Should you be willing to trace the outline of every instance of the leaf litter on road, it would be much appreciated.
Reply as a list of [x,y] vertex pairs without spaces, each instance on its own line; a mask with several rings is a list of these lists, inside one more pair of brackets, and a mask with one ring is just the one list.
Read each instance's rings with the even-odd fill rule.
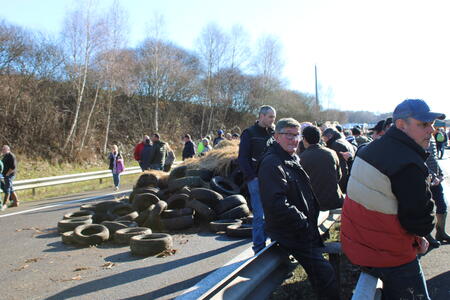
[[110,269],[115,266],[115,263],[111,262],[107,262],[100,267],[103,267],[105,269]]

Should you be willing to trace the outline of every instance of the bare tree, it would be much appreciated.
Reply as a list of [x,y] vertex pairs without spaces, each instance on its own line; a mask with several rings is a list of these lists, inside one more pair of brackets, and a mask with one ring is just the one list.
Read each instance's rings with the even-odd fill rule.
[[68,54],[66,62],[66,67],[68,71],[68,75],[72,82],[76,91],[76,100],[74,116],[68,133],[63,146],[65,150],[73,138],[78,123],[80,110],[84,95],[88,73],[89,64],[91,59],[102,40],[104,24],[102,20],[94,16],[94,11],[92,1],[84,1],[79,3],[80,7],[68,13],[66,17],[63,32],[63,38]]
[[198,44],[198,53],[204,69],[204,77],[203,81],[205,85],[206,95],[204,96],[205,100],[202,115],[200,134],[203,137],[203,132],[205,120],[205,114],[207,106],[210,105],[210,115],[206,132],[210,132],[213,117],[214,107],[214,84],[213,80],[214,74],[220,70],[225,61],[225,56],[229,40],[225,33],[219,28],[217,24],[209,23],[202,31],[198,39],[197,46]]
[[256,54],[253,59],[252,67],[257,76],[260,76],[262,80],[262,86],[263,90],[262,93],[263,99],[269,93],[280,86],[280,74],[282,73],[283,65],[284,65],[281,58],[281,45],[278,39],[270,35],[264,35],[258,39],[257,45]]

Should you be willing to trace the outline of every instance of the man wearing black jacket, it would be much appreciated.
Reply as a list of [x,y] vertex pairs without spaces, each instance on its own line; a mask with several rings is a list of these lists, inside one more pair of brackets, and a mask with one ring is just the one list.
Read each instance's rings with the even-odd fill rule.
[[15,177],[16,173],[17,163],[15,155],[10,151],[10,147],[8,145],[4,145],[2,148],[3,159],[2,160],[4,166],[3,170],[3,174],[4,181],[1,185],[4,193],[4,198],[3,203],[0,207],[2,211],[6,209],[8,204],[9,200],[12,200],[10,207],[18,207],[19,203],[17,195],[14,190],[13,185],[13,181]]
[[268,235],[296,258],[305,270],[312,285],[319,295],[328,299],[339,299],[339,291],[334,271],[330,263],[323,257],[321,249],[323,245],[317,225],[319,210],[318,204],[313,192],[308,176],[300,165],[298,156],[295,154],[300,140],[300,125],[295,119],[287,118],[278,121],[275,130],[275,139],[261,159],[258,169],[258,176],[262,202],[265,216],[265,228]]
[[275,108],[265,105],[260,107],[258,121],[252,126],[244,130],[241,136],[238,159],[239,166],[242,171],[249,190],[253,215],[252,231],[253,247],[255,254],[265,247],[266,235],[264,231],[264,214],[260,198],[260,194],[256,170],[256,166],[260,158],[266,149],[268,140],[273,136],[273,126],[276,116]]

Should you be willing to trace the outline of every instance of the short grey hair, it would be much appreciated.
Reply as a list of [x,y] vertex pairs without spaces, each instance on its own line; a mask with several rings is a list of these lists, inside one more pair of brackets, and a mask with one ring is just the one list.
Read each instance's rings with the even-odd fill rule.
[[276,113],[275,109],[272,106],[268,105],[264,105],[260,107],[259,111],[259,115],[264,114],[262,115],[266,115],[269,111],[274,111],[272,112]]
[[275,130],[276,133],[280,133],[283,129],[288,128],[300,128],[301,126],[301,125],[298,121],[293,118],[284,118],[282,119],[281,119],[276,123]]

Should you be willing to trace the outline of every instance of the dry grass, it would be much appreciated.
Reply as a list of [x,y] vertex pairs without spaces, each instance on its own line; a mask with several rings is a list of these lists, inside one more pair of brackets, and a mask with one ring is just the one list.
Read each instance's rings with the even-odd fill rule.
[[238,156],[239,146],[239,141],[234,140],[232,141],[224,140],[212,150],[206,153],[206,155],[201,157],[197,157],[184,161],[182,165],[184,165],[189,169],[207,169],[213,171],[217,175],[224,176],[228,176],[233,168],[233,164],[236,160]]

